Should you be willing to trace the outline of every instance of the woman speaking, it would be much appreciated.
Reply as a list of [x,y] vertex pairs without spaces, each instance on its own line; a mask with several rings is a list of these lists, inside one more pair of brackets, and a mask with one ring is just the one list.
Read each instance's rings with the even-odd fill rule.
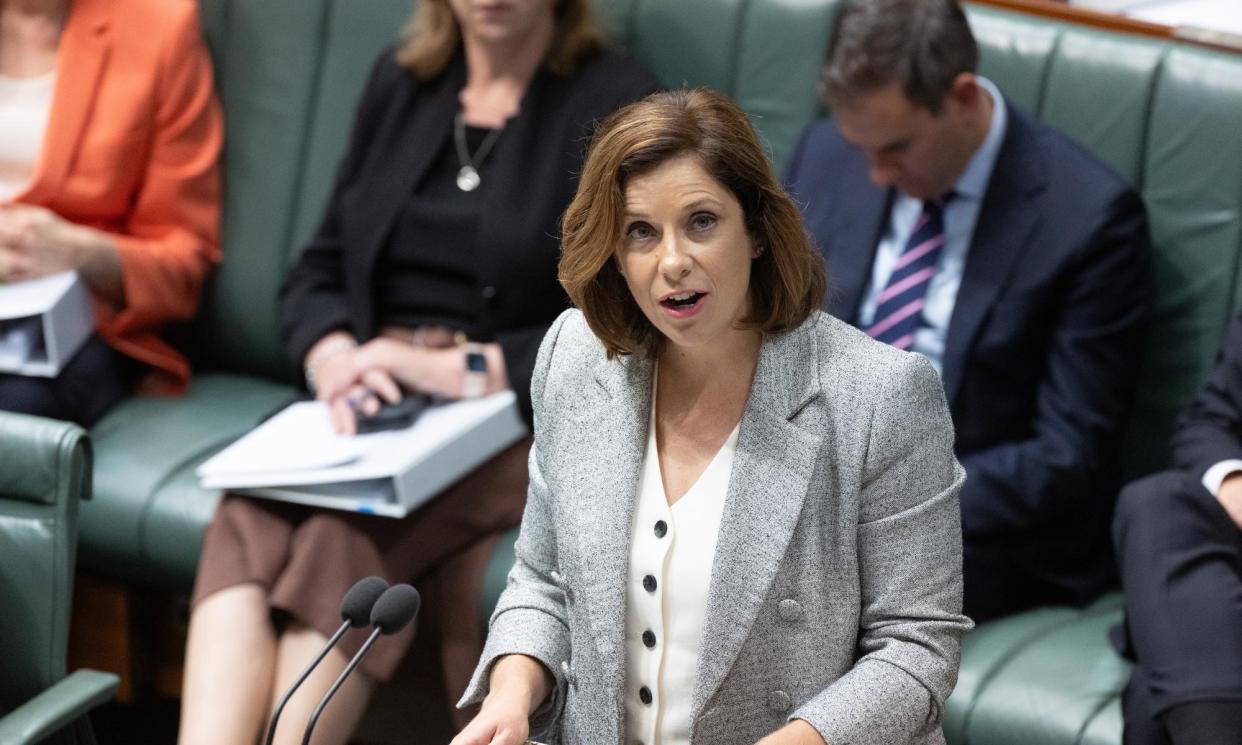
[[530,462],[530,490],[513,570],[491,623],[487,646],[462,704],[484,701],[480,713],[453,745],[520,745],[532,730],[565,744],[612,744],[942,743],[939,720],[957,672],[961,634],[971,625],[962,615],[958,494],[964,474],[952,455],[953,432],[938,378],[923,358],[882,345],[818,310],[826,287],[822,263],[805,236],[796,207],[776,182],[745,112],[719,94],[698,90],[656,94],[613,115],[598,131],[565,222],[559,278],[578,308],[562,314],[541,344],[532,387],[537,432]]

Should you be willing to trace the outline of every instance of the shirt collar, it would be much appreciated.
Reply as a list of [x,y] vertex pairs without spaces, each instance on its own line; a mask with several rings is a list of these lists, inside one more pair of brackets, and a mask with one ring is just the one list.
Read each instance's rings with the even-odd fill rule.
[[1007,110],[1004,98],[995,84],[983,76],[976,76],[977,83],[992,98],[993,110],[988,131],[982,144],[976,151],[954,187],[954,193],[959,197],[974,199],[982,199],[987,189],[1007,126]]

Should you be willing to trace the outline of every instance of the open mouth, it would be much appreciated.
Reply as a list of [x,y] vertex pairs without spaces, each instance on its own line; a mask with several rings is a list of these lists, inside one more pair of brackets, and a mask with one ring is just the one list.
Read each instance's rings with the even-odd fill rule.
[[693,292],[688,292],[667,297],[661,301],[661,304],[670,309],[685,309],[695,306],[705,295],[705,293]]

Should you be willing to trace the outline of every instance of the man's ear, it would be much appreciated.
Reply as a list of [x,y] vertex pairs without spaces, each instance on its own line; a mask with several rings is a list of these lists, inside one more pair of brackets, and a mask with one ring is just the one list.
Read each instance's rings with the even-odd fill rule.
[[962,72],[955,77],[945,98],[951,99],[959,105],[965,108],[973,108],[982,94],[982,90],[974,73],[968,72]]

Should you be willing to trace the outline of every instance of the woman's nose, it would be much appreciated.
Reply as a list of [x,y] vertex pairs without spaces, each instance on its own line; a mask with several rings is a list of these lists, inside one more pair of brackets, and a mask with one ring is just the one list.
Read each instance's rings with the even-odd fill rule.
[[666,233],[661,245],[660,270],[669,279],[679,279],[689,273],[691,266],[691,260],[680,238],[670,231]]

